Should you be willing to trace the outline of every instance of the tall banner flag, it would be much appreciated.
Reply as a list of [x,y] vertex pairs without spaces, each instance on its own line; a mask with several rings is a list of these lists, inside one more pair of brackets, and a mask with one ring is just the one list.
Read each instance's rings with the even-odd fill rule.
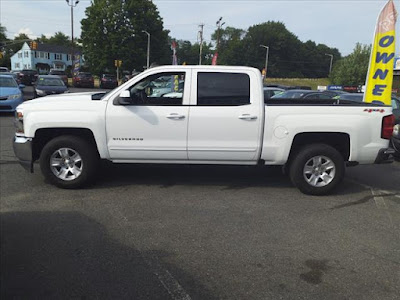
[[176,49],[176,43],[177,42],[173,41],[171,47],[172,53],[173,51],[172,60],[172,65],[176,65],[178,64],[177,60]]
[[218,52],[216,52],[213,56],[212,61],[212,65],[217,65]]
[[393,78],[393,70],[395,51],[395,29],[397,14],[393,0],[389,0],[382,10],[378,18],[371,53],[366,83],[366,91],[364,94],[364,102],[380,101],[386,105],[391,105],[391,98]]

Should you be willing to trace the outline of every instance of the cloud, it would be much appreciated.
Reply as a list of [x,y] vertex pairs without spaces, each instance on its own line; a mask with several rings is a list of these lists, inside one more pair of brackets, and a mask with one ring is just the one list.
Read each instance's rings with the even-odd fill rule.
[[25,34],[31,39],[35,39],[38,37],[32,33],[34,32],[29,28],[27,27],[23,28],[20,28],[17,33],[14,34],[14,38],[15,37],[21,34]]

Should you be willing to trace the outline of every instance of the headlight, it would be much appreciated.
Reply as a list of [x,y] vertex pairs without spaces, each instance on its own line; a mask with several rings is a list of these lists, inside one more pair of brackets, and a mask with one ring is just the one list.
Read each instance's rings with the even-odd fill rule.
[[12,94],[14,95],[9,95],[8,98],[8,100],[13,100],[17,99],[21,97],[21,94]]
[[45,91],[37,89],[35,90],[37,94],[37,95],[44,96],[46,94]]
[[14,125],[16,129],[16,134],[19,135],[24,134],[23,117],[23,111],[17,107],[16,111],[15,112],[15,116]]

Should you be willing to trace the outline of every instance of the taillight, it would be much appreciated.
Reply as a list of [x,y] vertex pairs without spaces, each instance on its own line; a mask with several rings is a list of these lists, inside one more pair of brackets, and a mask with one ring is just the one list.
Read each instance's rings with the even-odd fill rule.
[[395,118],[393,114],[391,115],[390,115],[383,117],[382,125],[381,138],[386,139],[391,139],[391,138],[393,134],[393,128],[395,124]]

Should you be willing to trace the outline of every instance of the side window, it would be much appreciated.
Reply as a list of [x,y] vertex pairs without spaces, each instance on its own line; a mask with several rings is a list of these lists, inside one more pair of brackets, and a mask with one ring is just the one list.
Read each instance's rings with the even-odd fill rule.
[[400,109],[400,101],[398,101],[394,99],[392,99],[392,105],[393,109]]
[[178,72],[176,73],[163,73],[152,75],[140,81],[130,88],[130,92],[132,105],[182,105],[184,91],[185,73],[183,72]]
[[250,104],[250,79],[247,74],[239,73],[227,73],[205,72],[199,72],[197,80],[197,106],[237,106]]
[[316,94],[310,94],[303,97],[306,99],[319,99],[318,95]]

